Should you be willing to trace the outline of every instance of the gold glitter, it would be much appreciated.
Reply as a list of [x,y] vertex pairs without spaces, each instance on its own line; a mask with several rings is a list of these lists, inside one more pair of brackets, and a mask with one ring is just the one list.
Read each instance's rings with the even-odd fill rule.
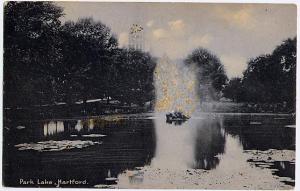
[[196,93],[195,87],[196,85],[196,76],[194,71],[187,68],[178,67],[179,65],[171,62],[168,57],[164,56],[159,62],[156,67],[154,74],[155,83],[156,91],[156,98],[155,111],[162,112],[169,112],[173,110],[181,111],[185,114],[190,115],[195,111],[197,103],[199,103],[199,99]]

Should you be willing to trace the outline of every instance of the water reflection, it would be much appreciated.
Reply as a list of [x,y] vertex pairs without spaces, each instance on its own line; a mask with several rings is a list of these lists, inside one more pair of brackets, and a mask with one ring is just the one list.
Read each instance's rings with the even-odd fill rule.
[[95,119],[86,119],[88,120],[83,120],[71,121],[73,120],[67,121],[55,121],[45,122],[43,126],[43,134],[46,138],[48,136],[52,136],[66,131],[69,132],[77,132],[77,133],[82,132],[85,130],[87,132],[93,131],[93,130],[95,126]]
[[194,129],[195,141],[195,160],[192,166],[191,165],[192,168],[201,169],[213,169],[219,164],[220,160],[218,156],[219,155],[224,153],[225,143],[225,131],[223,126],[222,125],[222,119],[220,118],[207,118],[197,122],[196,128]]
[[78,120],[76,125],[75,126],[75,131],[76,129],[79,133],[83,128],[83,125],[82,120]]
[[185,120],[168,120],[167,118],[166,123],[171,124],[177,125],[181,125],[187,121]]
[[[83,119],[78,120],[52,121],[26,124],[29,128],[22,130],[9,131],[5,141],[10,142],[4,146],[7,151],[5,157],[6,165],[4,170],[6,175],[4,179],[7,186],[20,186],[19,181],[20,178],[29,179],[33,177],[38,177],[41,179],[55,180],[60,179],[66,180],[70,179],[83,180],[87,180],[88,184],[83,187],[92,187],[97,184],[116,184],[115,179],[118,175],[126,170],[145,165],[149,165],[153,157],[155,151],[156,143],[153,120],[149,119],[114,121],[99,119]],[[85,148],[56,151],[52,153],[32,151],[34,152],[19,151],[13,146],[22,143],[36,143],[45,141],[50,140],[56,141],[67,140],[97,141],[102,143]],[[85,135],[101,135],[105,136],[82,136]],[[46,187],[53,187],[50,185],[42,185]],[[75,138],[69,135],[77,135]],[[34,187],[39,185],[29,185]]]
[[237,115],[233,116],[226,116],[224,121],[224,125],[226,132],[238,137],[244,150],[251,150],[258,149],[256,150],[279,149],[288,149],[295,150],[295,128],[288,128],[284,127],[286,123],[291,124],[295,123],[294,118],[290,117],[280,118],[282,120],[276,120],[280,117],[276,116],[258,116],[248,115],[246,116]]
[[187,121],[179,126],[175,124],[166,123],[164,117],[158,115],[155,120],[155,125],[157,140],[157,148],[155,156],[151,163],[155,167],[163,168],[182,169],[191,168],[210,169],[214,168],[218,165],[219,161],[218,155],[224,153],[225,137],[225,131],[222,125],[222,118],[210,117],[199,120],[197,119],[191,119]]
[[[293,124],[293,121],[274,120],[272,116],[222,116],[212,115],[193,117],[180,125],[166,123],[165,115],[158,115],[151,118],[145,118],[118,120],[89,119],[41,122],[37,123],[19,124],[28,127],[22,130],[10,130],[5,138],[8,143],[5,147],[26,142],[37,142],[43,140],[90,140],[103,142],[103,144],[76,150],[70,150],[48,153],[21,152],[9,147],[9,152],[5,152],[5,176],[6,185],[19,186],[18,179],[23,178],[39,177],[51,179],[55,178],[68,179],[87,179],[90,187],[96,184],[113,184],[110,180],[125,172],[126,176],[126,182],[137,185],[147,182],[143,172],[134,170],[138,167],[150,166],[155,168],[184,169],[192,168],[201,169],[213,169],[221,174],[229,175],[232,171],[238,172],[249,164],[243,153],[245,149],[292,149],[295,142],[295,129],[283,127],[287,124]],[[278,162],[274,161],[272,168],[277,169],[276,176],[287,176],[294,180],[294,164],[287,162]],[[108,135],[104,137],[96,136],[81,136],[85,135],[101,135]],[[71,137],[72,134],[76,134],[76,138]],[[261,122],[254,124],[250,121]]]
[[93,130],[95,126],[95,119],[88,119],[86,120],[80,120],[56,121],[52,121],[44,123],[44,136],[55,135],[62,132],[77,133],[84,133],[88,132],[93,131]]
[[64,123],[61,121],[49,121],[51,122],[46,122],[44,125],[43,130],[45,138],[47,136],[49,136],[54,135],[59,133],[64,132]]
[[288,179],[285,181],[284,181],[286,184],[293,185],[294,187],[295,183],[295,163],[293,163],[289,161],[276,161],[272,164],[271,164],[270,168],[275,169],[277,170],[273,171],[273,174],[280,177],[287,177],[290,179]]
[[193,162],[193,142],[191,138],[192,134],[191,130],[192,129],[188,128],[189,121],[188,121],[180,126],[174,126],[176,125],[166,123],[165,118],[163,115],[156,117],[154,121],[157,140],[157,147],[156,151],[155,156],[152,161],[152,166],[160,168],[170,168],[174,169],[183,168],[183,169],[188,168],[188,163]]
[[91,131],[93,130],[95,126],[95,122],[94,119],[88,119],[88,130]]

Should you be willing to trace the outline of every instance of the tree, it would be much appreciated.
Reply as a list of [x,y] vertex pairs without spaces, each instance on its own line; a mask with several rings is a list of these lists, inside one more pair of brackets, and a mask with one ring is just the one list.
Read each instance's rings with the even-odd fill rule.
[[242,83],[242,79],[240,78],[234,78],[230,79],[229,83],[224,87],[223,92],[223,96],[232,100],[236,102],[239,102],[244,100],[245,92],[244,94],[244,89]]
[[281,45],[277,46],[271,55],[262,55],[256,58],[249,61],[247,68],[243,74],[243,85],[247,91],[245,99],[250,102],[265,103],[279,103],[286,102],[290,108],[294,108],[296,95],[296,38],[284,40]]
[[5,107],[17,108],[18,107],[30,107],[43,104],[54,105],[58,102],[65,102],[68,106],[78,101],[82,101],[86,103],[88,99],[106,98],[108,102],[112,98],[128,103],[134,103],[142,105],[147,101],[152,100],[154,94],[153,79],[153,73],[155,65],[154,59],[147,53],[132,50],[120,49],[117,48],[118,44],[116,39],[109,28],[101,22],[96,22],[90,18],[79,19],[77,22],[68,21],[62,25],[59,20],[63,14],[62,9],[49,2],[9,2],[5,5],[4,52],[4,99]]
[[274,65],[272,68],[272,63],[270,57],[270,55],[262,55],[258,57],[249,61],[247,69],[244,71],[243,76],[243,84],[247,90],[246,99],[247,100],[251,102],[268,102],[272,94],[273,83],[275,79],[277,77],[274,73]]
[[49,90],[50,83],[47,80],[48,72],[44,74],[45,68],[55,64],[59,58],[57,50],[57,35],[59,31],[60,23],[59,19],[63,14],[61,8],[56,6],[50,2],[6,2],[4,9],[4,107],[13,107],[11,108],[22,107],[37,104],[48,103],[52,94]]
[[214,99],[217,99],[220,95],[221,91],[223,88],[225,84],[228,79],[225,72],[224,67],[219,59],[219,58],[207,50],[203,48],[196,48],[185,60],[185,62],[187,66],[195,65],[197,69],[198,85],[198,93],[200,96],[201,100],[206,99],[210,97]]
[[119,52],[118,64],[116,66],[116,81],[117,87],[115,88],[115,92],[114,97],[123,102],[129,103],[133,103],[137,104],[142,105],[146,102],[154,99],[154,94],[153,75],[156,63],[154,57],[153,59],[149,53],[147,53],[131,49],[124,49]]
[[117,47],[117,42],[115,38],[112,34],[109,28],[100,22],[96,22],[89,18],[79,19],[76,23],[71,21],[67,22],[62,26],[61,35],[62,42],[61,47],[63,57],[60,66],[56,72],[58,76],[56,83],[58,86],[59,95],[63,98],[64,101],[70,104],[81,99],[85,102],[88,98],[100,98],[107,97],[107,92],[110,87],[107,85],[113,83],[110,76],[113,71],[110,70],[112,64],[111,59],[113,52]]
[[291,108],[295,108],[296,98],[296,67],[297,45],[297,41],[296,37],[292,39],[290,39],[290,38],[286,40],[280,45],[276,47],[272,54],[272,58],[273,62],[279,65],[279,69],[277,75],[276,85],[277,87],[274,91],[275,95],[279,95],[280,99],[280,101],[286,101]]

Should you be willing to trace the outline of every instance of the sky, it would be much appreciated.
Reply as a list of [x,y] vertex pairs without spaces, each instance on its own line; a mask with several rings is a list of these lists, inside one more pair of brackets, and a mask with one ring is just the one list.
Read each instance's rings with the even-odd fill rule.
[[155,56],[160,57],[165,54],[172,59],[183,59],[196,48],[201,47],[208,49],[220,59],[224,66],[227,74],[229,78],[241,76],[247,65],[247,61],[262,54],[268,54],[285,39],[295,37],[297,33],[297,10],[296,5],[288,4],[234,4],[182,3],[160,2],[156,3],[92,2],[56,2],[56,4],[64,8],[64,16],[63,21],[70,20],[77,21],[78,18],[91,17],[96,21],[100,21],[110,28],[119,41],[119,46],[124,47],[128,46],[128,36],[130,27],[134,24],[139,24],[144,28],[145,44],[145,49]]

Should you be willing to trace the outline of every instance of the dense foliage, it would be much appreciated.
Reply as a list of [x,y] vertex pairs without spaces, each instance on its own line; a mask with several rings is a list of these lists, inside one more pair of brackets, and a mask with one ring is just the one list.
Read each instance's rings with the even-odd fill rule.
[[30,107],[40,105],[54,105],[60,102],[66,103],[69,105],[74,104],[79,101],[85,102],[89,99],[106,99],[108,103],[112,98],[126,104],[137,104],[142,105],[146,102],[154,99],[152,82],[155,63],[153,58],[148,53],[137,51],[118,48],[118,42],[108,27],[102,23],[89,18],[80,19],[76,22],[68,21],[64,23],[60,23],[60,17],[63,16],[63,9],[50,2],[7,2],[4,9],[4,107],[12,109]]
[[[59,33],[61,23],[60,23],[59,19],[63,14],[61,8],[54,6],[48,2],[38,2],[34,3],[30,2],[8,2],[5,7],[4,12],[4,104],[14,107],[41,103],[39,99],[45,98],[50,96],[49,81],[47,77],[41,71],[50,66],[56,65],[59,60],[59,51],[56,46],[59,40],[56,37]],[[47,96],[42,94],[47,92]]]
[[[104,24],[89,18],[80,19],[76,22],[70,21],[61,24],[60,19],[63,15],[63,9],[50,2],[6,2],[4,9],[4,108],[16,109],[21,108],[27,108],[45,105],[56,105],[61,102],[71,105],[80,102],[86,103],[89,99],[105,99],[109,105],[111,99],[127,106],[134,104],[141,106],[154,99],[153,75],[156,60],[148,53],[130,49],[119,49],[117,40],[109,28]],[[185,66],[194,67],[198,82],[197,86],[201,101],[218,100],[222,95],[238,102],[265,103],[282,103],[290,108],[294,109],[296,96],[296,38],[286,40],[281,44],[269,55],[262,55],[250,60],[247,68],[244,72],[242,78],[234,78],[228,81],[224,68],[219,58],[204,48],[197,48],[184,60]]]
[[250,60],[248,63],[247,69],[244,71],[242,79],[232,79],[224,90],[224,95],[236,101],[250,102],[257,103],[284,103],[288,107],[292,109],[295,107],[296,91],[296,38],[292,39],[288,39],[284,41],[278,46],[275,49],[270,55],[262,55]]
[[189,66],[196,66],[196,73],[198,80],[198,93],[200,96],[200,100],[215,99],[221,98],[220,97],[220,93],[227,81],[228,80],[225,72],[224,67],[220,60],[217,56],[213,54],[209,51],[203,48],[196,48],[185,60],[185,64]]

